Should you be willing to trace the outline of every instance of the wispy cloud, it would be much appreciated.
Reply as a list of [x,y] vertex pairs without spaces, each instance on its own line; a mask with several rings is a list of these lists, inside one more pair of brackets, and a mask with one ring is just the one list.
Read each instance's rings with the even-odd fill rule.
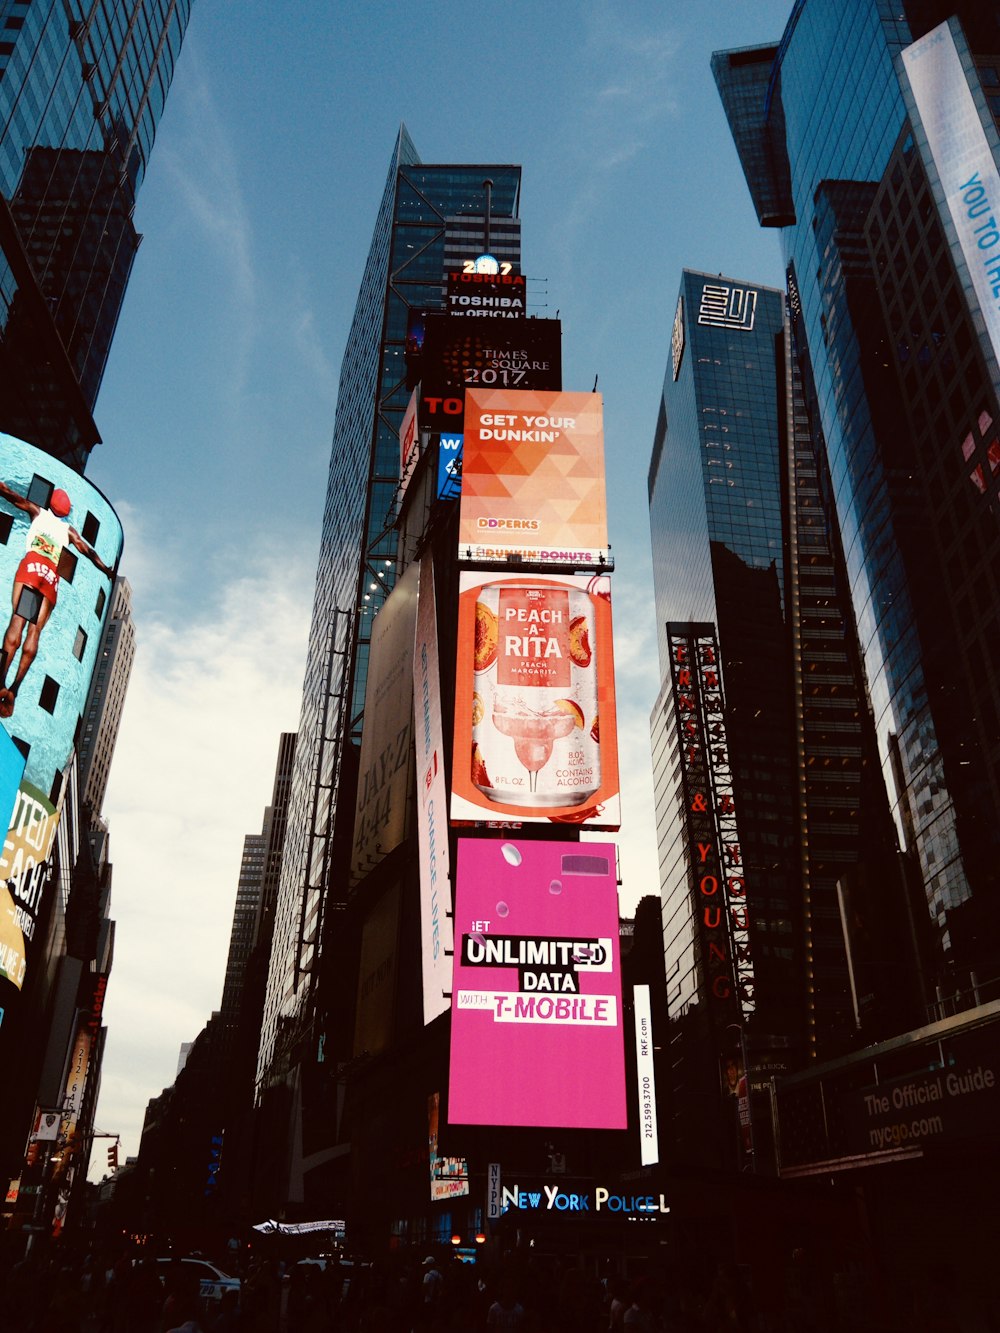
[[309,589],[290,589],[276,550],[260,546],[238,577],[218,586],[215,610],[192,596],[184,613],[171,620],[146,618],[142,584],[136,591],[137,656],[105,806],[110,823],[114,879],[112,913],[116,920],[116,955],[105,1012],[110,1034],[98,1116],[102,1128],[122,1134],[128,1151],[136,1151],[146,1102],[173,1081],[180,1042],[192,1040],[220,1002],[244,833],[257,832],[270,797],[279,732],[296,729],[305,656]]
[[330,410],[330,423],[332,428],[338,385],[338,373],[322,338],[314,309],[306,297],[303,289],[295,295],[291,316],[291,329],[298,365],[311,375],[319,389],[319,396],[328,403]]
[[570,302],[574,274],[588,269],[580,258],[593,248],[594,238],[600,235],[599,220],[613,201],[619,210],[628,206],[619,193],[627,168],[657,146],[663,122],[677,116],[675,56],[681,44],[677,24],[621,0],[595,0],[584,8],[583,44],[576,56],[579,76],[570,91],[559,142],[568,145],[573,157],[573,176],[562,189],[559,222],[560,243],[557,252],[567,255],[567,273],[560,279],[565,301]]
[[587,74],[581,117],[584,133],[579,140],[596,171],[609,171],[631,160],[649,146],[654,127],[677,113],[673,59],[680,45],[675,25],[661,21],[658,27],[651,26],[647,17],[630,5],[599,0],[588,10],[583,61]]
[[193,41],[186,46],[182,97],[171,99],[171,111],[180,120],[180,132],[173,135],[169,145],[157,153],[157,171],[165,173],[176,193],[177,201],[189,224],[197,228],[228,282],[229,297],[235,308],[229,323],[234,335],[227,341],[232,358],[227,391],[235,402],[249,384],[258,302],[251,215],[244,196],[235,141],[215,102],[210,78]]

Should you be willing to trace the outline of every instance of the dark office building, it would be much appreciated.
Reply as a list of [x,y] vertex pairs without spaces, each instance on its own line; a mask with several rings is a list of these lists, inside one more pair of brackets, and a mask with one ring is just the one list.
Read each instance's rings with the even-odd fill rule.
[[[807,0],[795,5],[780,45],[716,54],[713,65],[762,225],[777,225],[801,308],[802,356],[825,441],[884,769],[913,892],[913,927],[922,954],[927,1017],[980,1002],[1000,975],[1000,941],[995,914],[1000,746],[998,680],[996,472],[1000,464],[997,357],[973,282],[989,255],[976,246],[971,270],[923,120],[933,120],[935,103],[960,105],[985,160],[996,160],[1000,30],[996,5],[903,4],[891,20],[876,3],[846,5]],[[930,95],[917,70],[921,53],[949,49],[948,83]],[[959,19],[927,37],[952,12]]]
[[[887,806],[872,778],[874,748],[826,477],[793,353],[795,323],[786,316],[786,294],[723,277],[686,271],[683,276],[648,482],[662,688],[652,719],[671,1058],[673,1150],[719,1165],[771,1166],[769,1079],[885,1031],[895,1011],[886,971],[904,988],[902,970],[875,959],[875,943],[901,890]],[[740,1071],[749,1081],[753,1105],[738,1105]]]
[[[761,224],[780,228],[797,325],[796,364],[827,462],[883,773],[901,850],[904,891],[888,958],[911,950],[921,965],[919,1016],[855,1055],[820,1062],[777,1085],[781,1174],[861,1171],[872,1225],[894,1239],[883,1256],[915,1290],[926,1284],[926,1268],[951,1265],[965,1299],[987,1301],[988,1236],[997,1177],[990,1158],[998,1098],[993,1059],[1000,1008],[1000,928],[996,914],[1000,796],[998,514],[1000,387],[995,205],[1000,196],[1000,8],[996,4],[905,0],[892,9],[875,1],[798,0],[776,44],[715,54],[712,64]],[[935,1199],[933,1230],[924,1227],[922,1200]],[[908,1107],[927,1105],[935,1114],[911,1116]],[[859,884],[853,902],[864,904],[868,889]]]
[[122,716],[135,653],[135,626],[132,617],[132,589],[127,579],[119,575],[113,584],[107,621],[96,669],[85,707],[79,745],[81,799],[95,817],[100,817]]
[[272,941],[275,901],[280,877],[296,738],[294,732],[280,735],[271,804],[265,809],[261,833],[245,835],[220,1011],[231,1068],[228,1072],[228,1111],[235,1116],[247,1113],[253,1105],[256,1065],[265,988]]
[[100,439],[92,414],[139,239],[131,218],[189,16],[191,0],[144,0],[135,6],[63,4],[51,0],[12,0],[0,8],[0,429],[41,447],[82,470],[90,450]]
[[[189,16],[190,0],[139,0],[86,5],[48,0],[8,0],[0,5],[0,431],[36,446],[81,473],[99,436],[93,411],[138,243],[132,215]],[[0,1122],[0,1166],[13,1181],[22,1170],[23,1191],[11,1185],[7,1212],[28,1210],[55,1234],[83,1220],[83,1195],[104,1046],[103,995],[113,957],[108,830],[99,815],[133,651],[127,584],[117,586],[89,696],[74,737],[81,768],[68,751],[51,791],[59,807],[59,827],[50,852],[34,964],[14,1005],[8,1002],[2,1035],[5,1075]],[[60,1132],[60,1153],[30,1138],[36,1110],[68,1107]],[[83,538],[94,543],[98,526],[79,518]],[[94,613],[98,627],[106,617],[103,589]],[[67,1069],[77,1076],[69,1099]]]
[[[401,128],[391,161],[342,366],[282,870],[275,911],[274,933],[258,1063],[264,1128],[261,1141],[273,1144],[275,1160],[268,1167],[278,1199],[300,1203],[314,1191],[318,1200],[332,1197],[321,1185],[323,1172],[338,1168],[336,1145],[340,1114],[329,1070],[353,1060],[355,991],[363,911],[348,890],[355,792],[372,622],[414,552],[395,530],[401,500],[399,428],[410,396],[405,353],[411,312],[444,309],[446,269],[488,249],[520,273],[519,167],[500,165],[422,165],[405,128]],[[349,1165],[340,1149],[339,1169]]]

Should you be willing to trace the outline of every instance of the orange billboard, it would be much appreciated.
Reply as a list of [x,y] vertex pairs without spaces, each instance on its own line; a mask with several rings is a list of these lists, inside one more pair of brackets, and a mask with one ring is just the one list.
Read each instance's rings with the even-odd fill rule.
[[538,572],[486,581],[485,574],[466,572],[460,575],[454,746],[450,822],[461,825],[501,822],[565,822],[590,829],[615,830],[620,826],[619,778],[609,577],[605,575],[564,577]]
[[517,560],[523,564],[597,566],[605,562],[608,552],[602,397],[596,393],[470,388],[466,392],[464,448],[459,530],[460,560]]

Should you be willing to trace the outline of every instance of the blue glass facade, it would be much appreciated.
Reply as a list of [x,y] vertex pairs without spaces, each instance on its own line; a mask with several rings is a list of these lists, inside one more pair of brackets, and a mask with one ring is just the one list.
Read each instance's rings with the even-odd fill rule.
[[[709,1161],[728,1141],[720,1125],[719,1077],[722,1052],[733,1044],[729,1026],[741,1022],[754,1070],[787,1068],[802,1044],[800,990],[801,947],[795,756],[786,583],[784,407],[784,294],[726,278],[684,272],[674,337],[674,360],[667,370],[649,477],[650,520],[661,674],[666,683],[651,717],[668,1003],[671,1027],[675,1140]],[[698,895],[703,855],[689,825],[692,793],[682,781],[689,741],[681,694],[670,687],[672,645],[679,635],[705,637],[697,625],[716,628],[725,696],[724,738],[731,766],[755,978],[753,1004],[715,1005],[701,918],[707,910]]]
[[[885,944],[905,901],[885,789],[872,782],[876,739],[864,696],[862,668],[811,381],[800,368],[801,316],[797,297],[726,278],[685,271],[649,475],[650,517],[662,685],[651,719],[676,1141],[708,1161],[727,1158],[736,1139],[719,1096],[719,1070],[738,1033],[756,1104],[757,1166],[768,1161],[766,1089],[770,1076],[837,1054],[889,1030],[915,1001],[909,956],[887,960]],[[735,860],[726,843],[738,838],[741,870],[724,908],[734,927],[727,941],[713,937],[722,892],[710,874],[701,773],[716,768],[723,751],[731,769],[737,832],[720,831],[722,865]],[[725,703],[720,717],[708,709],[705,738],[694,727],[697,688],[681,668],[716,635]],[[731,954],[732,1003],[717,971],[724,952]],[[715,810],[726,811],[725,793],[711,777]]]
[[64,3],[60,0],[4,0],[0,5],[0,388],[0,427],[83,468],[89,449],[99,438],[91,416],[139,238],[131,217],[189,18],[191,0],[103,0],[99,3]]
[[[443,308],[447,242],[464,220],[483,218],[486,200],[484,180],[492,180],[491,212],[494,219],[518,219],[521,168],[512,165],[422,165],[405,128],[401,128],[386,182],[342,366],[302,702],[258,1071],[262,1079],[273,1066],[280,1079],[282,1058],[293,1047],[289,1038],[309,1016],[324,938],[324,923],[347,892],[333,863],[342,766],[356,756],[361,735],[372,621],[395,583],[399,567],[399,536],[393,525],[400,480],[399,428],[409,397],[404,350],[410,308]],[[517,239],[504,255],[520,269],[519,228],[507,226]]]
[[[1000,977],[1000,945],[986,906],[996,891],[996,774],[998,741],[994,687],[1000,662],[993,607],[996,518],[973,513],[975,465],[986,480],[992,423],[1000,413],[984,362],[974,318],[961,298],[932,191],[914,155],[898,57],[902,49],[957,10],[972,44],[988,54],[996,43],[998,8],[993,4],[890,3],[886,0],[798,0],[779,46],[715,54],[713,66],[762,224],[780,226],[783,251],[801,302],[802,365],[814,388],[884,777],[890,795],[911,894],[911,924],[899,932],[922,956],[927,1017],[936,1016],[944,994],[980,998],[980,982]],[[749,115],[734,94],[757,61]],[[778,137],[788,178],[782,182],[771,147]],[[768,200],[784,188],[782,217]],[[971,578],[982,592],[974,607],[969,600]]]

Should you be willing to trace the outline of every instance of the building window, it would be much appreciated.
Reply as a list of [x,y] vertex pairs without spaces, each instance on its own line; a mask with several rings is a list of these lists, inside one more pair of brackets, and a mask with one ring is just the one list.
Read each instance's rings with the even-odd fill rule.
[[99,589],[95,605],[95,615],[99,620],[102,616],[106,600],[106,593],[103,587]]
[[60,688],[59,683],[46,674],[40,693],[39,700],[40,707],[49,713],[54,714]]
[[86,650],[88,637],[85,631],[82,627],[78,627],[73,648],[73,653],[77,660],[82,661]]
[[41,507],[47,508],[51,499],[54,489],[53,483],[35,473],[27,490],[27,499]]
[[81,529],[81,535],[86,542],[93,546],[97,539],[100,529],[100,522],[92,513],[88,511]]

